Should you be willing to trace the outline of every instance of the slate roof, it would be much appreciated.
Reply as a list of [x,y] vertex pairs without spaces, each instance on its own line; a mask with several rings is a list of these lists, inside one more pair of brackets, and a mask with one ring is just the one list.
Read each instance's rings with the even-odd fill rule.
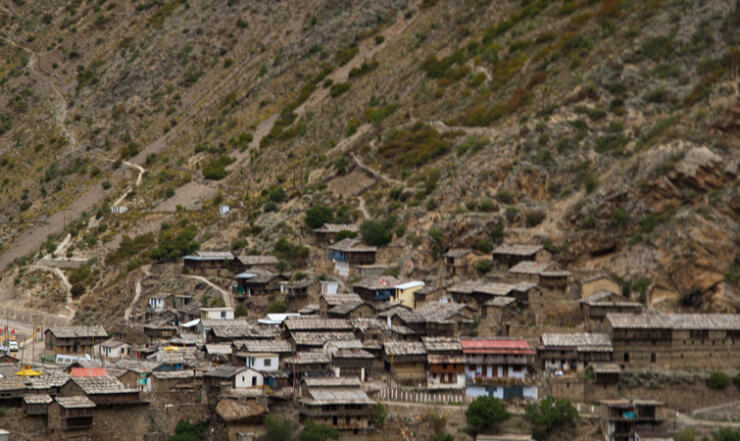
[[351,324],[354,329],[361,332],[365,332],[370,329],[384,329],[386,326],[386,324],[379,320],[375,318],[353,318],[349,320]]
[[326,302],[329,307],[339,305],[343,303],[360,302],[363,300],[358,294],[352,293],[348,293],[346,294],[322,294],[321,299]]
[[508,270],[510,273],[515,274],[538,275],[545,271],[549,269],[553,265],[550,263],[540,263],[533,261],[523,261],[518,263]]
[[264,339],[274,338],[280,335],[280,329],[273,326],[268,326],[244,324],[245,325],[227,326],[216,326],[211,329],[212,334],[218,338],[231,339],[247,339],[251,337],[254,338],[266,338]]
[[215,261],[232,260],[236,257],[229,251],[196,251],[194,254],[185,256],[184,260],[205,261]]
[[159,364],[155,362],[146,361],[142,360],[126,359],[118,359],[114,365],[118,368],[125,369],[131,371],[135,373],[151,373],[153,369],[157,367]]
[[239,373],[247,369],[243,366],[226,365],[222,365],[215,368],[205,372],[204,376],[207,377],[227,379],[232,378]]
[[278,354],[285,353],[291,353],[293,350],[292,346],[289,341],[285,340],[244,340],[242,341],[236,341],[232,343],[236,348],[249,353],[274,353]]
[[355,348],[351,349],[340,349],[332,353],[333,358],[343,358],[366,359],[373,359],[376,357],[369,352],[363,349],[358,349]]
[[323,363],[321,364],[329,363],[330,361],[329,355],[322,352],[298,352],[296,357],[291,357],[286,359],[285,362],[286,365],[291,365],[296,364],[298,365]]
[[611,339],[608,334],[596,333],[574,333],[570,334],[552,333],[543,333],[541,336],[541,341],[545,349],[556,347],[574,348],[579,352],[611,352],[613,349]]
[[370,290],[391,289],[395,286],[402,282],[398,279],[391,276],[383,276],[381,277],[369,277],[361,280],[354,284],[353,283],[353,288],[358,288]]
[[302,331],[315,331],[328,330],[341,331],[345,330],[350,331],[352,327],[347,320],[341,319],[304,318],[291,318],[284,321],[284,326],[290,333]]
[[206,344],[205,347],[206,353],[210,355],[232,355],[232,348],[231,344],[226,344]]
[[238,259],[242,264],[246,266],[263,265],[276,265],[280,262],[277,257],[270,255],[243,255],[238,257]]
[[328,246],[328,250],[332,250],[348,252],[376,252],[378,248],[368,246],[363,244],[361,240],[353,238],[346,238],[334,244]]
[[317,378],[305,378],[303,381],[306,386],[311,388],[318,387],[355,387],[359,388],[361,386],[361,382],[359,378],[353,377],[321,377]]
[[337,224],[325,223],[322,227],[312,230],[317,233],[335,233],[343,231],[359,232],[359,227],[354,224]]
[[650,311],[641,314],[619,313],[607,313],[606,320],[610,323],[612,328],[655,329],[698,330],[740,330],[740,314],[721,314],[699,313],[677,314],[668,314]]
[[300,401],[307,406],[318,405],[329,405],[348,404],[363,405],[361,404],[372,405],[376,402],[369,398],[365,392],[358,388],[354,389],[342,388],[325,388],[309,388],[308,393],[309,397]]
[[496,247],[493,251],[493,255],[507,255],[528,256],[532,256],[544,248],[542,245],[513,244],[512,244],[506,244]]
[[462,350],[462,346],[458,338],[444,337],[422,337],[422,342],[428,352],[447,352],[458,351],[458,352]]
[[351,332],[297,332],[291,333],[291,337],[297,346],[323,346],[327,341],[353,340],[357,337]]
[[77,326],[57,327],[47,328],[56,338],[87,338],[91,337],[98,338],[107,338],[108,334],[102,326],[97,325],[95,326]]
[[96,408],[95,403],[85,396],[72,396],[70,397],[56,397],[55,399],[59,406],[66,409]]
[[346,302],[335,306],[329,309],[328,313],[340,315],[345,315],[350,313],[361,306],[365,305],[369,306],[374,309],[372,304],[361,301],[357,302]]
[[31,405],[38,405],[49,404],[53,402],[53,400],[51,396],[47,394],[32,394],[30,395],[25,395],[23,398],[24,403]]
[[99,376],[97,377],[73,377],[72,381],[76,383],[83,391],[87,395],[117,394],[120,393],[139,393],[137,389],[129,389],[116,378],[111,376]]
[[427,350],[424,344],[420,342],[391,341],[390,341],[384,344],[384,353],[388,356],[425,355],[427,354]]

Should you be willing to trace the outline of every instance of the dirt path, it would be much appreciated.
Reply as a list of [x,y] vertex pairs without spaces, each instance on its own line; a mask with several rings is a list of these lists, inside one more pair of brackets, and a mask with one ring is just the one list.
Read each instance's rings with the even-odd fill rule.
[[368,166],[357,157],[354,152],[350,154],[351,159],[356,163],[359,168],[375,177],[376,179],[384,181],[392,184],[401,186],[405,186],[405,183],[385,175],[380,172],[373,169]]
[[201,276],[191,275],[187,275],[186,278],[194,279],[202,282],[207,284],[212,288],[218,291],[222,295],[224,303],[227,307],[233,307],[233,303],[232,294],[206,278]]
[[729,402],[718,405],[697,409],[693,410],[691,413],[691,417],[695,417],[700,414],[713,412],[737,406],[740,406],[740,400]]
[[363,196],[359,196],[359,210],[362,212],[365,219],[369,219],[371,218],[368,211],[367,212],[366,204],[365,200]]
[[716,421],[710,420],[696,419],[690,416],[681,413],[677,413],[676,420],[680,425],[685,426],[699,426],[703,427],[726,428],[740,428],[740,422]]
[[148,272],[149,266],[145,266],[143,269],[144,273],[141,278],[138,279],[135,284],[135,294],[132,300],[129,305],[124,312],[124,318],[127,322],[130,320],[132,311],[134,307],[139,300],[141,296],[142,291],[142,287],[141,282],[151,274]]
[[72,286],[65,274],[60,268],[46,266],[37,264],[32,266],[31,269],[45,271],[54,273],[60,280],[65,289],[65,303],[64,307],[68,313],[66,316],[70,321],[74,318],[78,309],[77,302],[73,299],[72,292]]

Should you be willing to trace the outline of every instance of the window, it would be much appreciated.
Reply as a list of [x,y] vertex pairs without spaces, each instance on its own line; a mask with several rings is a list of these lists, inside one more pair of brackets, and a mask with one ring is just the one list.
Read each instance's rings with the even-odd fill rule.
[[654,352],[652,353],[651,354],[651,363],[656,363],[656,353]]
[[221,318],[226,318],[226,313],[227,312],[223,311],[221,313]]
[[252,386],[256,386],[257,384],[257,377],[252,377]]
[[264,361],[264,366],[266,367],[271,366],[271,361],[273,361],[269,358],[266,358]]
[[630,363],[630,354],[627,352],[625,352],[624,355],[624,362],[628,363],[629,361]]

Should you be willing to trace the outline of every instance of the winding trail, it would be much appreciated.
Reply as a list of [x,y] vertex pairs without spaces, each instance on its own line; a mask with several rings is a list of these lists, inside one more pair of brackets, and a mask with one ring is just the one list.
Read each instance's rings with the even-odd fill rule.
[[227,307],[234,307],[233,303],[232,294],[227,291],[211,281],[204,277],[195,275],[187,275],[184,277],[197,280],[207,284],[207,285],[221,293],[224,303]]
[[72,320],[77,313],[78,307],[77,302],[73,299],[72,292],[72,286],[65,274],[60,268],[52,267],[37,264],[30,267],[31,269],[50,272],[54,273],[60,280],[66,291],[64,308],[68,311],[68,315],[64,316]]
[[150,276],[149,270],[149,266],[148,265],[143,268],[144,275],[137,280],[135,284],[135,294],[132,300],[129,305],[124,312],[124,317],[125,321],[129,321],[134,307],[139,300],[141,296],[142,290],[142,286],[141,284],[144,279]]
[[377,179],[396,185],[403,186],[407,185],[403,182],[398,180],[387,176],[380,172],[373,169],[368,166],[352,152],[350,155],[351,158],[356,164],[359,168],[368,173]]
[[368,211],[366,207],[366,202],[363,196],[359,196],[359,210],[362,212],[365,219],[369,219],[371,218]]

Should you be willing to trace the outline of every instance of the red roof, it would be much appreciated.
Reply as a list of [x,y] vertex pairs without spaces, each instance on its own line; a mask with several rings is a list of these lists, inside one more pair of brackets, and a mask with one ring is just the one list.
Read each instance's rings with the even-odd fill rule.
[[462,339],[460,340],[464,354],[515,354],[532,355],[535,353],[526,341],[521,339]]
[[73,377],[99,377],[108,376],[108,371],[104,368],[70,368],[70,375]]

